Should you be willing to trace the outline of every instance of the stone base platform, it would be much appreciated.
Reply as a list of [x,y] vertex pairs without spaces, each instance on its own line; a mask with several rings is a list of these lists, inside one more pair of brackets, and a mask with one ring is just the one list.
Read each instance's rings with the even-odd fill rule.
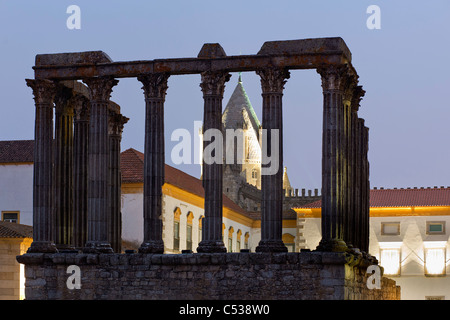
[[[33,300],[41,299],[80,300],[94,299],[103,300],[133,300],[137,299],[170,300],[334,300],[400,300],[400,287],[392,280],[382,276],[380,289],[370,289],[367,285],[370,274],[366,272],[367,266],[373,264],[373,260],[347,253],[321,252],[312,251],[296,253],[200,253],[174,254],[147,254],[143,253],[121,254],[55,253],[28,253],[17,257],[18,262],[25,264],[25,289],[26,299]],[[79,274],[80,289],[73,288]]]

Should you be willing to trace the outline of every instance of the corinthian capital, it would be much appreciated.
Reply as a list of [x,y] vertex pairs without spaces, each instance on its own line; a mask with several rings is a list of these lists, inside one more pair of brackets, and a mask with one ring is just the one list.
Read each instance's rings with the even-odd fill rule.
[[165,99],[166,92],[168,88],[167,81],[168,83],[169,74],[163,73],[150,73],[148,74],[143,74],[138,76],[137,79],[144,84],[143,85],[144,92],[146,99]]
[[201,73],[201,82],[200,86],[204,96],[206,95],[219,96],[223,97],[225,86],[225,82],[229,81],[231,76],[228,72],[224,71],[206,71]]
[[125,124],[128,122],[129,118],[126,117],[121,114],[110,111],[110,115],[108,123],[108,133],[111,135],[121,136]]
[[353,94],[351,102],[352,110],[357,111],[358,111],[360,106],[360,102],[364,96],[365,94],[365,90],[363,90],[362,86],[356,86],[353,92]]
[[290,78],[290,72],[286,69],[282,68],[270,67],[255,71],[260,76],[261,80],[261,85],[263,93],[282,93],[284,88],[285,83],[288,82],[285,80]]
[[42,79],[35,80],[31,79],[26,79],[27,86],[29,86],[33,91],[34,99],[36,104],[52,104],[55,97],[57,91],[56,89],[56,85],[53,81]]
[[348,67],[345,65],[331,65],[317,68],[317,72],[321,75],[322,85],[323,90],[340,90],[344,91],[348,82],[349,78]]
[[91,101],[108,101],[112,92],[112,89],[119,81],[111,77],[97,77],[95,78],[87,78],[82,81],[88,86],[90,94]]

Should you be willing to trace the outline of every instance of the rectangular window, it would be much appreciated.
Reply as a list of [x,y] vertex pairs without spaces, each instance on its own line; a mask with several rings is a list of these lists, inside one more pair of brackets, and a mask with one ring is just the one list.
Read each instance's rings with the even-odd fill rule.
[[192,250],[192,226],[188,225],[187,227],[186,242],[186,249],[188,250]]
[[241,240],[237,240],[236,245],[236,251],[239,252],[241,248],[240,241]]
[[398,222],[382,222],[381,225],[381,235],[400,235],[400,223]]
[[233,252],[232,247],[232,238],[229,238],[228,241],[228,252]]
[[384,274],[393,276],[396,275],[400,275],[400,249],[394,248],[390,248],[388,249],[381,249],[380,260],[381,267],[382,265],[384,269]]
[[179,250],[180,239],[179,228],[179,223],[180,222],[176,221],[174,223],[174,250]]
[[445,248],[425,248],[425,275],[434,276],[445,275],[446,271],[445,254]]
[[445,234],[445,221],[435,221],[437,222],[432,221],[428,221],[426,224],[426,232],[428,235]]
[[2,221],[17,223],[19,223],[19,212],[2,212]]

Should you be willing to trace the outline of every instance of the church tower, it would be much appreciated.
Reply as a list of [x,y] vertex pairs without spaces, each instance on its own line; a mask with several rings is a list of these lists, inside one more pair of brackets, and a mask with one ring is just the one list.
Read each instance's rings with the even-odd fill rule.
[[[245,182],[261,189],[261,148],[260,133],[261,125],[252,106],[243,86],[241,74],[239,80],[227,104],[222,117],[223,128],[226,138],[223,142],[227,144],[224,149],[225,167],[226,172],[241,176]],[[233,159],[232,164],[225,159]]]

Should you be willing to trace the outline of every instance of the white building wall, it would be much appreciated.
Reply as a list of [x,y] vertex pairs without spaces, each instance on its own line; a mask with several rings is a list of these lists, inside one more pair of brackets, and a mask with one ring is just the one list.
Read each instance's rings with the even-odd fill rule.
[[33,222],[33,164],[8,164],[6,165],[0,165],[0,212],[7,211],[20,211],[19,221],[22,224],[29,225],[31,226]]
[[[401,298],[404,300],[423,300],[428,296],[444,296],[445,300],[450,300],[450,250],[449,241],[450,216],[402,216],[380,217],[371,217],[370,222],[370,230],[369,253],[377,258],[382,266],[383,262],[380,258],[380,250],[384,247],[399,247],[401,256],[401,270],[399,276],[388,276],[396,281],[401,287]],[[425,276],[425,262],[424,249],[426,245],[446,246],[446,275],[440,276]],[[306,243],[306,248],[313,250],[317,247],[321,239],[321,218],[306,218],[303,233]],[[427,235],[426,230],[426,225],[427,221],[445,221],[446,231],[445,235]],[[381,226],[382,222],[400,222],[400,235],[381,235]]]

